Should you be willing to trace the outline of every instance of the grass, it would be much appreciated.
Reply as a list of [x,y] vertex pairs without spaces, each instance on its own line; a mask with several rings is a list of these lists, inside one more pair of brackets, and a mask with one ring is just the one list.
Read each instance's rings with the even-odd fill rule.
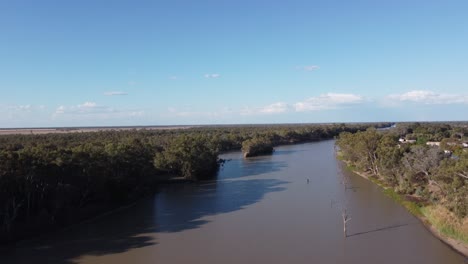
[[343,151],[336,151],[336,158],[341,161],[345,161],[344,156],[342,152]]
[[465,217],[464,219],[460,220],[447,209],[439,205],[434,206],[429,206],[422,208],[422,212],[432,226],[433,226],[442,233],[447,236],[463,242],[468,245],[468,218]]
[[408,211],[414,215],[419,217],[424,216],[423,212],[422,211],[422,207],[417,204],[416,202],[408,201],[404,196],[397,193],[391,188],[388,188],[383,191],[385,195],[386,195],[398,203],[404,206]]
[[[384,194],[391,198],[393,200],[405,207],[409,212],[418,217],[422,217],[424,222],[428,222],[431,226],[435,227],[438,231],[447,236],[462,242],[468,245],[468,217],[461,220],[457,218],[454,214],[444,207],[439,205],[425,206],[420,206],[418,203],[407,200],[404,195],[399,194],[392,188],[383,189]],[[381,181],[372,177],[371,181],[381,186]]]
[[385,190],[391,187],[392,186],[390,186],[386,183],[380,179],[376,177],[369,177],[370,181],[381,187],[385,189]]
[[348,170],[352,171],[356,171],[357,169],[358,168],[354,165],[349,164],[346,166]]

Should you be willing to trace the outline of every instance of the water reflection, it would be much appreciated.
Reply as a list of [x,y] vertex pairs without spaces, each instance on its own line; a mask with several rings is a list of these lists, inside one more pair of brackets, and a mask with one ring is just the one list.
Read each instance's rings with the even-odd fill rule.
[[292,150],[276,149],[273,154],[274,155],[287,155],[303,152],[306,150]]

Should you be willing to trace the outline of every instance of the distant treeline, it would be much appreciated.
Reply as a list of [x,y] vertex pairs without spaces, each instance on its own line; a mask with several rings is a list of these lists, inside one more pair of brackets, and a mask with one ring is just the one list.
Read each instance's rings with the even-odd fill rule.
[[10,135],[0,136],[0,241],[4,242],[13,240],[40,230],[66,225],[130,202],[154,192],[158,182],[173,176],[177,176],[192,180],[209,178],[216,175],[219,164],[218,153],[231,150],[239,150],[255,143],[268,141],[271,145],[290,144],[332,138],[345,131],[353,133],[371,126],[380,127],[390,126],[388,123],[372,124],[291,125],[235,126],[202,127],[187,129],[161,130],[106,131],[86,133],[30,135]]
[[410,197],[419,201],[422,207],[431,205],[445,208],[458,218],[457,223],[462,227],[463,231],[468,233],[467,217],[468,213],[468,149],[466,144],[468,140],[468,123],[407,123],[398,125],[394,128],[387,130],[383,133],[374,129],[355,133],[344,132],[340,134],[337,144],[340,148],[344,159],[360,171],[365,171],[399,193]]

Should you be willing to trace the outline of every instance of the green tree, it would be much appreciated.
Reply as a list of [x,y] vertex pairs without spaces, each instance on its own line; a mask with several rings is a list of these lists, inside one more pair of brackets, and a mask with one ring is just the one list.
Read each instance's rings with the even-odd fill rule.
[[458,159],[446,159],[442,162],[435,178],[439,181],[445,195],[441,201],[443,203],[459,217],[462,218],[468,216],[468,152],[463,152]]
[[199,179],[208,178],[214,175],[218,167],[218,154],[215,148],[211,147],[212,144],[207,137],[201,136],[180,136],[173,140],[165,150],[159,153],[157,153],[154,159],[154,165],[157,169],[183,176],[183,177],[194,180]]
[[244,154],[244,157],[250,157],[259,155],[264,154],[270,154],[274,151],[273,146],[271,142],[267,137],[258,136],[251,139],[245,140],[242,144],[242,150]]
[[359,168],[370,172],[375,175],[379,175],[379,166],[377,153],[377,149],[379,145],[380,138],[382,137],[381,133],[377,132],[375,128],[370,128],[365,131],[359,132],[353,134],[345,132],[340,134],[340,139],[338,140],[338,144],[345,154],[345,158],[349,160]]
[[403,156],[403,149],[398,144],[398,136],[390,134],[385,134],[381,139],[378,145],[376,152],[378,159],[378,163],[380,175],[389,183],[392,185],[398,184],[399,179],[403,173],[403,169],[401,163],[401,159]]

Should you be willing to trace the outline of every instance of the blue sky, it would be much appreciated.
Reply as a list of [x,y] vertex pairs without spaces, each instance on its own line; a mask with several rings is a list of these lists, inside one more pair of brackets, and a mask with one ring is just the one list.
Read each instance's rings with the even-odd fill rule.
[[77,126],[203,124],[325,122],[468,120],[468,1],[309,1],[202,1],[100,1],[0,0],[0,127]]

